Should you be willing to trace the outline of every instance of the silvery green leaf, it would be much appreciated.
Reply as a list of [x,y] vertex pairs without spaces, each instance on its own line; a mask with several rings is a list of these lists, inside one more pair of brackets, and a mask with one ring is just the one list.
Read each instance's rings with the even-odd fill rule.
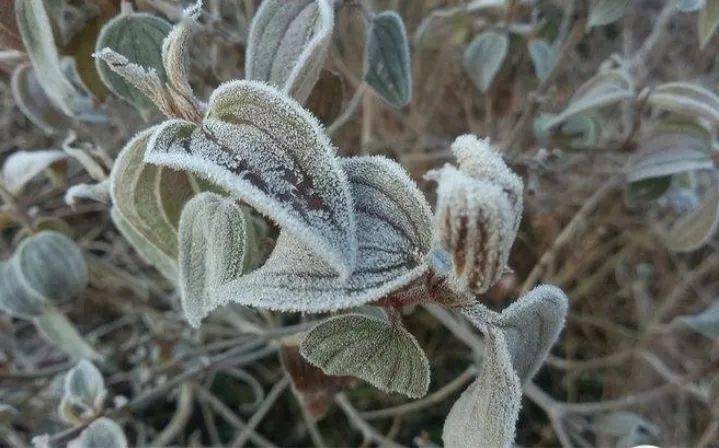
[[665,243],[670,250],[678,252],[689,252],[699,249],[705,245],[715,234],[719,225],[719,190],[715,184],[706,195],[698,207],[689,213],[680,217],[673,224],[668,232],[664,237]]
[[484,352],[477,379],[466,389],[452,407],[444,423],[442,438],[446,448],[482,447],[496,447],[507,448],[513,445],[515,434],[515,426],[521,403],[521,388],[519,379],[514,371],[503,332],[489,325],[484,329]]
[[681,322],[697,332],[708,338],[713,339],[719,338],[719,301],[715,301],[714,303],[703,311],[696,314],[683,316],[679,318]]
[[85,359],[83,359],[67,373],[65,377],[63,393],[66,398],[72,402],[79,403],[97,412],[101,410],[107,393],[103,376],[93,363]]
[[693,12],[698,10],[704,6],[704,0],[676,0],[676,6],[680,11],[685,12]]
[[530,380],[544,361],[550,349],[556,341],[563,327],[568,307],[568,300],[565,294],[558,288],[546,284],[533,289],[504,310],[493,324],[503,332],[511,355],[512,363],[522,385]]
[[368,33],[364,59],[364,80],[369,85],[385,100],[395,107],[400,108],[405,106],[411,101],[412,91],[412,79],[410,53],[405,27],[401,17],[395,11],[385,11],[373,17]]
[[201,126],[181,120],[170,120],[159,126],[150,139],[145,157],[146,162],[191,172],[210,180],[272,219],[285,231],[296,237],[329,263],[346,278],[352,271],[356,262],[357,244],[349,185],[331,144],[318,122],[296,102],[271,87],[252,81],[235,81],[220,86],[211,96],[207,113]]
[[39,83],[53,104],[68,116],[75,116],[81,102],[87,100],[85,93],[81,91],[72,83],[63,70],[52,33],[52,28],[42,0],[16,0],[15,5],[17,20],[24,44],[33,66]]
[[413,398],[423,397],[428,390],[430,379],[429,363],[424,352],[414,337],[398,322],[391,323],[386,320],[359,314],[348,314],[327,319],[309,331],[301,345],[300,352],[305,359],[329,375],[348,375],[357,377],[366,381],[383,391],[400,393]]
[[61,302],[75,297],[86,288],[89,278],[87,266],[81,250],[74,241],[62,234],[54,231],[43,231],[22,241],[13,256],[13,262],[17,264],[23,283],[36,294],[53,302]]
[[17,151],[11,154],[5,161],[2,168],[2,180],[10,191],[15,194],[19,193],[28,182],[51,166],[54,163],[66,159],[67,155],[63,151],[57,150],[39,150],[35,151]]
[[61,110],[54,106],[52,102],[43,89],[38,80],[31,65],[27,64],[20,64],[14,71],[11,80],[11,89],[15,103],[26,118],[27,118],[46,133],[51,134],[61,131],[67,127],[69,119]]
[[540,80],[543,81],[547,79],[555,64],[556,58],[556,53],[555,48],[544,40],[540,39],[531,39],[528,43],[528,47],[535,73]]
[[246,79],[266,82],[303,103],[309,95],[321,71],[331,40],[334,23],[334,7],[332,2],[327,0],[264,0],[252,21],[247,48],[245,72]]
[[655,128],[648,137],[641,140],[638,155],[628,168],[627,173],[627,181],[631,183],[646,179],[668,176],[682,172],[704,169],[712,169],[714,165],[711,157],[712,137],[711,133],[702,126],[691,122],[674,121],[662,123]]
[[86,200],[91,200],[105,204],[109,204],[111,202],[110,191],[110,183],[109,179],[104,180],[104,181],[93,184],[80,184],[69,187],[64,196],[64,200],[66,204],[73,206],[81,199]]
[[589,28],[606,25],[614,22],[620,19],[624,14],[631,0],[595,0],[590,3],[590,12],[587,26]]
[[[167,76],[163,66],[162,51],[163,40],[170,33],[171,25],[163,19],[149,14],[141,13],[123,12],[105,24],[100,33],[96,42],[96,51],[99,52],[105,48],[109,48],[127,58],[128,61],[148,69],[154,69],[162,81],[167,81]],[[157,109],[151,99],[122,77],[109,68],[106,62],[100,58],[96,58],[96,67],[104,84],[115,94],[135,107],[146,120]]]
[[634,96],[634,88],[631,80],[622,70],[610,70],[601,72],[586,82],[575,92],[566,108],[560,113],[545,124],[545,129],[548,130],[564,122],[571,117],[591,110],[603,108]]
[[270,257],[262,267],[243,276],[218,290],[216,301],[220,303],[234,302],[274,310],[316,312],[336,310],[357,306],[383,298],[407,285],[425,273],[427,269],[424,260],[429,250],[431,241],[431,211],[422,194],[404,170],[398,164],[382,157],[361,157],[343,160],[343,165],[351,186],[357,223],[357,238],[360,242],[356,268],[348,280],[342,280],[332,264],[321,258],[288,232],[282,232]]
[[82,432],[78,438],[73,440],[68,443],[68,448],[128,448],[128,443],[126,437],[120,426],[108,418],[103,417],[96,420],[92,423]]
[[176,92],[190,102],[194,96],[193,91],[189,83],[188,70],[189,41],[192,36],[196,22],[202,10],[202,0],[198,0],[195,4],[183,11],[183,19],[177,24],[172,29],[168,36],[163,40],[161,53],[162,59],[162,63],[167,74],[170,84]]
[[53,307],[46,307],[43,314],[34,318],[33,321],[40,332],[47,341],[56,346],[68,355],[73,359],[79,361],[83,359],[98,360],[103,359],[83,338],[75,327],[62,312]]
[[483,92],[487,91],[506,58],[509,46],[509,37],[505,34],[492,31],[488,31],[479,35],[469,44],[464,53],[463,60],[464,70],[470,77],[478,88]]
[[715,121],[719,121],[719,97],[713,92],[697,84],[681,82],[673,82],[661,85],[652,90],[647,99],[647,104],[654,107],[690,117],[694,117],[698,116],[707,118]]
[[0,261],[0,309],[12,316],[25,319],[29,319],[42,314],[46,303],[47,299],[37,294],[32,290],[26,287],[19,269],[17,262],[12,259],[7,261]]
[[179,258],[182,305],[185,317],[192,326],[199,327],[199,321],[216,307],[211,298],[214,291],[222,285],[237,278],[249,269],[254,250],[255,238],[254,229],[247,214],[234,200],[212,193],[201,193],[188,202],[183,209],[180,221],[179,238]]
[[145,261],[152,265],[167,279],[174,284],[178,284],[178,267],[177,260],[169,256],[158,248],[136,229],[132,225],[124,216],[118,206],[114,206],[111,210],[111,219],[122,235],[132,246]]
[[700,43],[702,50],[708,44],[719,25],[719,0],[705,0],[704,7],[700,10],[698,20],[698,32]]

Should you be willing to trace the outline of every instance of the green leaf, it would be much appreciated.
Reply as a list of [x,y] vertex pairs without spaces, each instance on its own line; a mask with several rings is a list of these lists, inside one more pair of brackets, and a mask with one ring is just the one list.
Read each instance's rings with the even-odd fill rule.
[[63,151],[57,150],[38,150],[36,151],[18,151],[13,153],[7,158],[3,164],[1,178],[8,190],[15,194],[19,193],[28,182],[58,161],[64,160],[68,157]]
[[69,124],[69,119],[63,112],[54,105],[43,89],[39,82],[31,65],[27,64],[22,64],[14,69],[11,81],[11,88],[14,100],[23,115],[47,134],[59,133],[62,130],[66,129]]
[[384,157],[360,157],[344,159],[342,166],[348,177],[351,188],[357,225],[357,238],[361,243],[357,257],[357,265],[348,280],[341,279],[334,265],[319,257],[313,249],[286,231],[281,232],[273,252],[262,267],[241,277],[218,290],[216,300],[220,303],[232,302],[274,310],[313,312],[331,311],[357,306],[383,298],[413,282],[427,272],[425,261],[431,242],[431,211],[423,195],[401,166]]
[[[163,66],[162,53],[162,45],[165,38],[170,33],[171,25],[163,19],[145,13],[121,13],[103,26],[96,43],[96,52],[109,48],[127,58],[130,62],[149,69],[154,69],[162,81],[167,81],[167,75]],[[96,66],[103,82],[112,92],[135,107],[146,120],[157,110],[152,100],[108,67],[107,63],[100,58],[95,58]]]
[[590,28],[606,25],[614,22],[622,18],[631,0],[595,0],[590,3],[590,12],[587,26]]
[[410,52],[405,27],[401,17],[395,11],[384,11],[373,17],[367,37],[364,59],[364,81],[375,90],[377,94],[395,108],[401,108],[410,103],[412,94],[412,78]]
[[469,45],[464,52],[463,61],[463,65],[466,72],[482,92],[487,91],[506,58],[509,46],[509,39],[506,34],[490,31],[478,35]]
[[515,434],[515,427],[521,404],[521,390],[520,381],[514,370],[503,331],[486,325],[484,332],[484,351],[477,378],[453,405],[445,421],[442,436],[445,448],[484,447],[498,447],[507,448],[513,445]]
[[327,375],[348,375],[357,377],[366,381],[385,392],[397,392],[415,399],[424,396],[428,390],[430,378],[429,362],[415,338],[398,322],[394,323],[360,314],[349,314],[331,318],[319,324],[308,333],[301,345],[301,354],[307,361],[323,370]]
[[719,97],[713,92],[697,84],[681,82],[673,82],[661,85],[652,90],[647,99],[647,104],[654,107],[690,117],[704,117],[714,121],[719,121]]
[[589,111],[606,107],[630,98],[634,97],[634,88],[631,79],[623,72],[619,70],[610,70],[601,72],[583,84],[575,93],[572,97],[567,107],[559,114],[545,123],[545,130],[548,130],[566,121],[573,116]]
[[678,252],[690,252],[701,248],[713,237],[716,232],[719,225],[719,188],[713,184],[711,189],[706,195],[698,207],[691,212],[679,218],[671,227],[664,238],[667,246],[670,250]]
[[191,172],[208,179],[275,221],[283,229],[299,239],[346,277],[351,273],[356,262],[357,244],[349,185],[331,143],[318,122],[295,101],[271,87],[252,81],[233,81],[218,88],[210,99],[207,113],[201,125],[181,120],[170,120],[159,126],[150,139],[145,157],[146,162]]
[[307,99],[323,67],[331,40],[334,23],[334,7],[331,1],[325,0],[264,0],[262,4],[252,20],[247,47],[245,74],[246,79],[266,82],[302,103]]
[[68,443],[68,448],[128,448],[127,440],[121,428],[114,422],[108,418],[102,417],[91,423],[81,434],[78,438],[73,440]]
[[180,221],[179,244],[180,283],[182,294],[182,305],[185,316],[192,326],[198,327],[201,319],[215,308],[211,293],[224,284],[239,277],[250,268],[256,248],[256,236],[248,214],[232,200],[213,193],[201,193],[187,203],[183,209]]
[[540,39],[531,39],[528,43],[528,47],[535,73],[541,81],[545,81],[548,77],[554,67],[556,60],[556,52],[553,46],[544,40]]
[[0,261],[0,309],[12,316],[25,319],[29,319],[41,315],[46,305],[47,298],[38,295],[27,288],[22,279],[22,275],[19,269],[18,264],[11,259],[7,261]]
[[698,18],[698,34],[701,48],[703,49],[709,43],[719,24],[719,0],[705,0],[704,6],[699,13]]

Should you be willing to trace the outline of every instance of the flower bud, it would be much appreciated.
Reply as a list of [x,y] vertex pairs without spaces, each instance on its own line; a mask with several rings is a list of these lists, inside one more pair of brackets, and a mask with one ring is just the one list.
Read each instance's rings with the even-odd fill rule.
[[500,155],[485,141],[466,134],[456,139],[452,146],[452,150],[458,162],[458,168],[448,164],[441,169],[428,173],[427,177],[438,183],[434,230],[433,255],[429,258],[431,266],[434,260],[451,259],[451,266],[437,266],[434,272],[447,275],[450,287],[457,291],[478,294],[484,293],[500,279],[506,268],[507,259],[521,220],[523,183],[520,178],[507,167]]

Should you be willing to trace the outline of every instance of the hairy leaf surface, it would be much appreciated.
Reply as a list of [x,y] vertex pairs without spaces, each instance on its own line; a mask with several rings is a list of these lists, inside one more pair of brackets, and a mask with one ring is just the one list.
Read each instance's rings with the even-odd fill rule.
[[94,421],[82,432],[78,438],[73,440],[68,443],[68,448],[128,448],[128,443],[123,431],[115,422],[105,417],[103,417]]
[[212,95],[207,114],[201,126],[181,120],[169,120],[160,126],[149,141],[145,160],[151,163],[189,171],[203,177],[224,188],[279,224],[282,229],[304,243],[346,277],[352,272],[356,261],[357,246],[352,200],[346,178],[329,140],[315,119],[297,103],[270,87],[252,81],[237,81],[222,85]]
[[385,11],[376,15],[372,20],[368,34],[364,59],[364,80],[384,99],[396,108],[404,107],[411,101],[412,91],[412,78],[409,46],[404,24],[401,17],[393,11]]
[[506,58],[509,46],[509,37],[505,34],[498,33],[493,31],[489,31],[479,35],[469,44],[464,53],[463,60],[464,69],[479,89],[483,92],[487,91]]
[[317,256],[301,242],[287,232],[280,233],[274,252],[262,267],[219,289],[217,300],[221,303],[232,301],[247,305],[276,310],[315,312],[343,309],[378,300],[405,286],[426,272],[424,260],[431,243],[431,212],[422,194],[403,169],[396,163],[381,157],[361,157],[344,160],[343,165],[351,183],[357,222],[357,237],[360,242],[357,266],[348,280],[343,281],[332,266]]
[[2,179],[9,191],[16,194],[20,192],[27,183],[54,163],[66,159],[67,155],[63,151],[57,150],[38,150],[36,151],[18,151],[11,154],[5,161],[2,168]]
[[349,314],[331,318],[314,327],[307,335],[301,345],[301,355],[329,375],[351,375],[362,379],[386,392],[398,392],[413,398],[418,398],[425,395],[429,386],[430,378],[429,362],[415,338],[397,322],[392,324],[384,320],[359,314]]
[[245,75],[246,79],[266,82],[302,103],[306,100],[319,76],[330,44],[334,25],[334,8],[332,2],[327,0],[264,0],[252,21],[247,48]]

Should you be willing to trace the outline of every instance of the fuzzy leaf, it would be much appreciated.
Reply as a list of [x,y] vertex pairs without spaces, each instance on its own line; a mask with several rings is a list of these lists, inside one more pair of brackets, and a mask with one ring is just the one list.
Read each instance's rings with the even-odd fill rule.
[[373,17],[368,34],[364,59],[364,79],[383,99],[396,108],[401,108],[405,106],[411,101],[412,91],[412,79],[410,53],[405,27],[401,17],[393,11],[385,11]]
[[170,83],[177,93],[189,101],[194,97],[193,91],[189,83],[188,68],[189,46],[190,38],[192,37],[196,22],[202,10],[202,0],[198,0],[196,4],[183,11],[183,18],[181,22],[174,26],[172,30],[162,44],[162,62],[168,76]]
[[464,53],[463,60],[463,64],[465,71],[483,93],[487,91],[506,58],[509,46],[509,39],[507,35],[489,31],[479,35],[469,44]]
[[668,122],[656,127],[649,136],[641,141],[638,156],[630,166],[627,173],[627,181],[631,183],[646,179],[668,176],[682,172],[703,169],[712,169],[714,165],[711,156],[712,136],[703,126],[690,122]]
[[429,363],[424,352],[414,337],[397,322],[393,324],[383,320],[359,314],[349,314],[331,318],[314,327],[307,335],[301,345],[301,354],[308,361],[330,375],[348,375],[357,377],[366,381],[385,392],[397,392],[415,399],[424,396],[428,390],[430,379]]
[[77,203],[79,199],[91,200],[105,204],[109,204],[111,200],[110,193],[110,183],[109,178],[101,182],[93,184],[80,184],[69,187],[64,196],[64,200],[66,204],[73,206]]
[[61,233],[50,231],[43,231],[24,240],[17,249],[14,258],[23,281],[27,288],[36,294],[53,302],[61,302],[75,297],[86,288],[89,278],[87,266],[81,250],[76,243]]
[[121,428],[114,422],[107,418],[103,417],[96,420],[85,429],[78,438],[73,440],[68,443],[68,448],[128,448],[127,440]]
[[634,95],[634,88],[630,79],[626,74],[618,70],[607,71],[601,72],[582,85],[575,93],[572,97],[568,106],[560,113],[545,124],[545,129],[548,130],[564,122],[571,117],[592,110],[602,108],[633,97]]
[[631,1],[629,0],[596,0],[591,2],[589,17],[587,26],[590,28],[606,25],[614,22],[620,19],[624,14]]
[[545,81],[551,72],[555,64],[556,58],[556,52],[553,46],[541,39],[533,39],[528,42],[528,47],[535,73],[541,81]]
[[18,25],[26,49],[34,68],[38,81],[47,95],[55,106],[68,116],[74,116],[85,107],[89,100],[86,95],[75,86],[66,75],[61,66],[60,60],[52,33],[52,28],[42,0],[15,0],[15,6]]
[[521,401],[521,389],[519,379],[514,371],[503,332],[488,325],[485,330],[485,341],[483,357],[477,378],[453,405],[444,423],[442,438],[446,448],[480,447],[480,446],[509,448],[514,441],[516,421],[518,417]]
[[62,111],[55,107],[43,89],[38,80],[31,65],[27,64],[22,64],[15,68],[11,81],[11,88],[14,100],[23,115],[47,134],[56,133],[68,126],[68,118]]
[[336,310],[357,306],[380,299],[407,285],[427,271],[424,260],[431,243],[431,212],[422,194],[403,169],[396,163],[381,157],[362,157],[343,160],[343,166],[351,183],[357,222],[357,239],[361,242],[357,258],[358,264],[349,280],[343,281],[336,272],[332,265],[314,255],[312,251],[287,232],[282,232],[271,256],[263,266],[218,290],[216,301],[220,303],[234,302],[274,310],[316,312]]
[[245,74],[246,79],[266,82],[302,103],[306,100],[319,76],[330,44],[334,25],[334,7],[332,2],[327,0],[264,0],[254,17],[251,25],[247,47]]
[[5,161],[2,168],[2,180],[10,191],[15,194],[19,193],[28,182],[48,168],[54,163],[66,159],[67,155],[63,151],[57,150],[40,150],[36,151],[17,151],[10,155]]
[[698,20],[698,34],[702,50],[708,44],[719,25],[719,0],[705,0],[704,6],[699,13]]
[[18,263],[12,259],[7,261],[0,261],[0,309],[12,316],[25,319],[29,319],[41,315],[45,306],[46,298],[38,295],[31,290],[27,288],[23,281],[22,276],[19,270]]
[[714,184],[712,188],[706,195],[699,206],[694,210],[687,214],[682,216],[674,223],[669,231],[665,236],[665,243],[670,250],[678,252],[690,252],[701,248],[713,237],[719,226],[719,188]]
[[255,240],[254,229],[250,222],[250,217],[232,200],[213,193],[202,193],[188,202],[183,209],[180,221],[179,240],[179,260],[183,310],[186,318],[194,327],[198,327],[200,322],[215,306],[211,299],[211,293],[222,285],[237,278],[249,269],[254,250]]
[[99,370],[95,367],[93,363],[87,360],[82,360],[66,374],[63,389],[64,398],[75,403],[80,403],[96,411],[101,410],[105,398],[107,394],[103,377]]
[[715,339],[719,338],[719,301],[715,301],[713,304],[703,311],[699,313],[680,317],[681,322],[704,336],[711,339]]
[[210,98],[209,108],[202,126],[180,120],[169,120],[159,127],[149,141],[145,160],[151,163],[188,171],[206,178],[230,192],[279,224],[283,229],[304,243],[346,277],[352,272],[356,261],[357,244],[349,185],[329,140],[316,120],[297,103],[270,87],[253,81],[235,81],[219,87]]
[[674,82],[661,85],[651,91],[647,99],[647,104],[654,107],[676,113],[685,116],[694,117],[698,116],[707,118],[714,121],[719,121],[719,97],[713,92],[697,84],[680,82]]
[[[162,53],[163,40],[170,33],[171,25],[161,18],[146,13],[121,13],[104,25],[96,43],[96,52],[109,48],[127,58],[129,62],[155,71],[162,81],[167,81],[167,75],[163,66]],[[96,58],[96,67],[104,84],[115,94],[135,107],[146,120],[157,110],[152,100],[134,86],[112,70],[102,58]]]

